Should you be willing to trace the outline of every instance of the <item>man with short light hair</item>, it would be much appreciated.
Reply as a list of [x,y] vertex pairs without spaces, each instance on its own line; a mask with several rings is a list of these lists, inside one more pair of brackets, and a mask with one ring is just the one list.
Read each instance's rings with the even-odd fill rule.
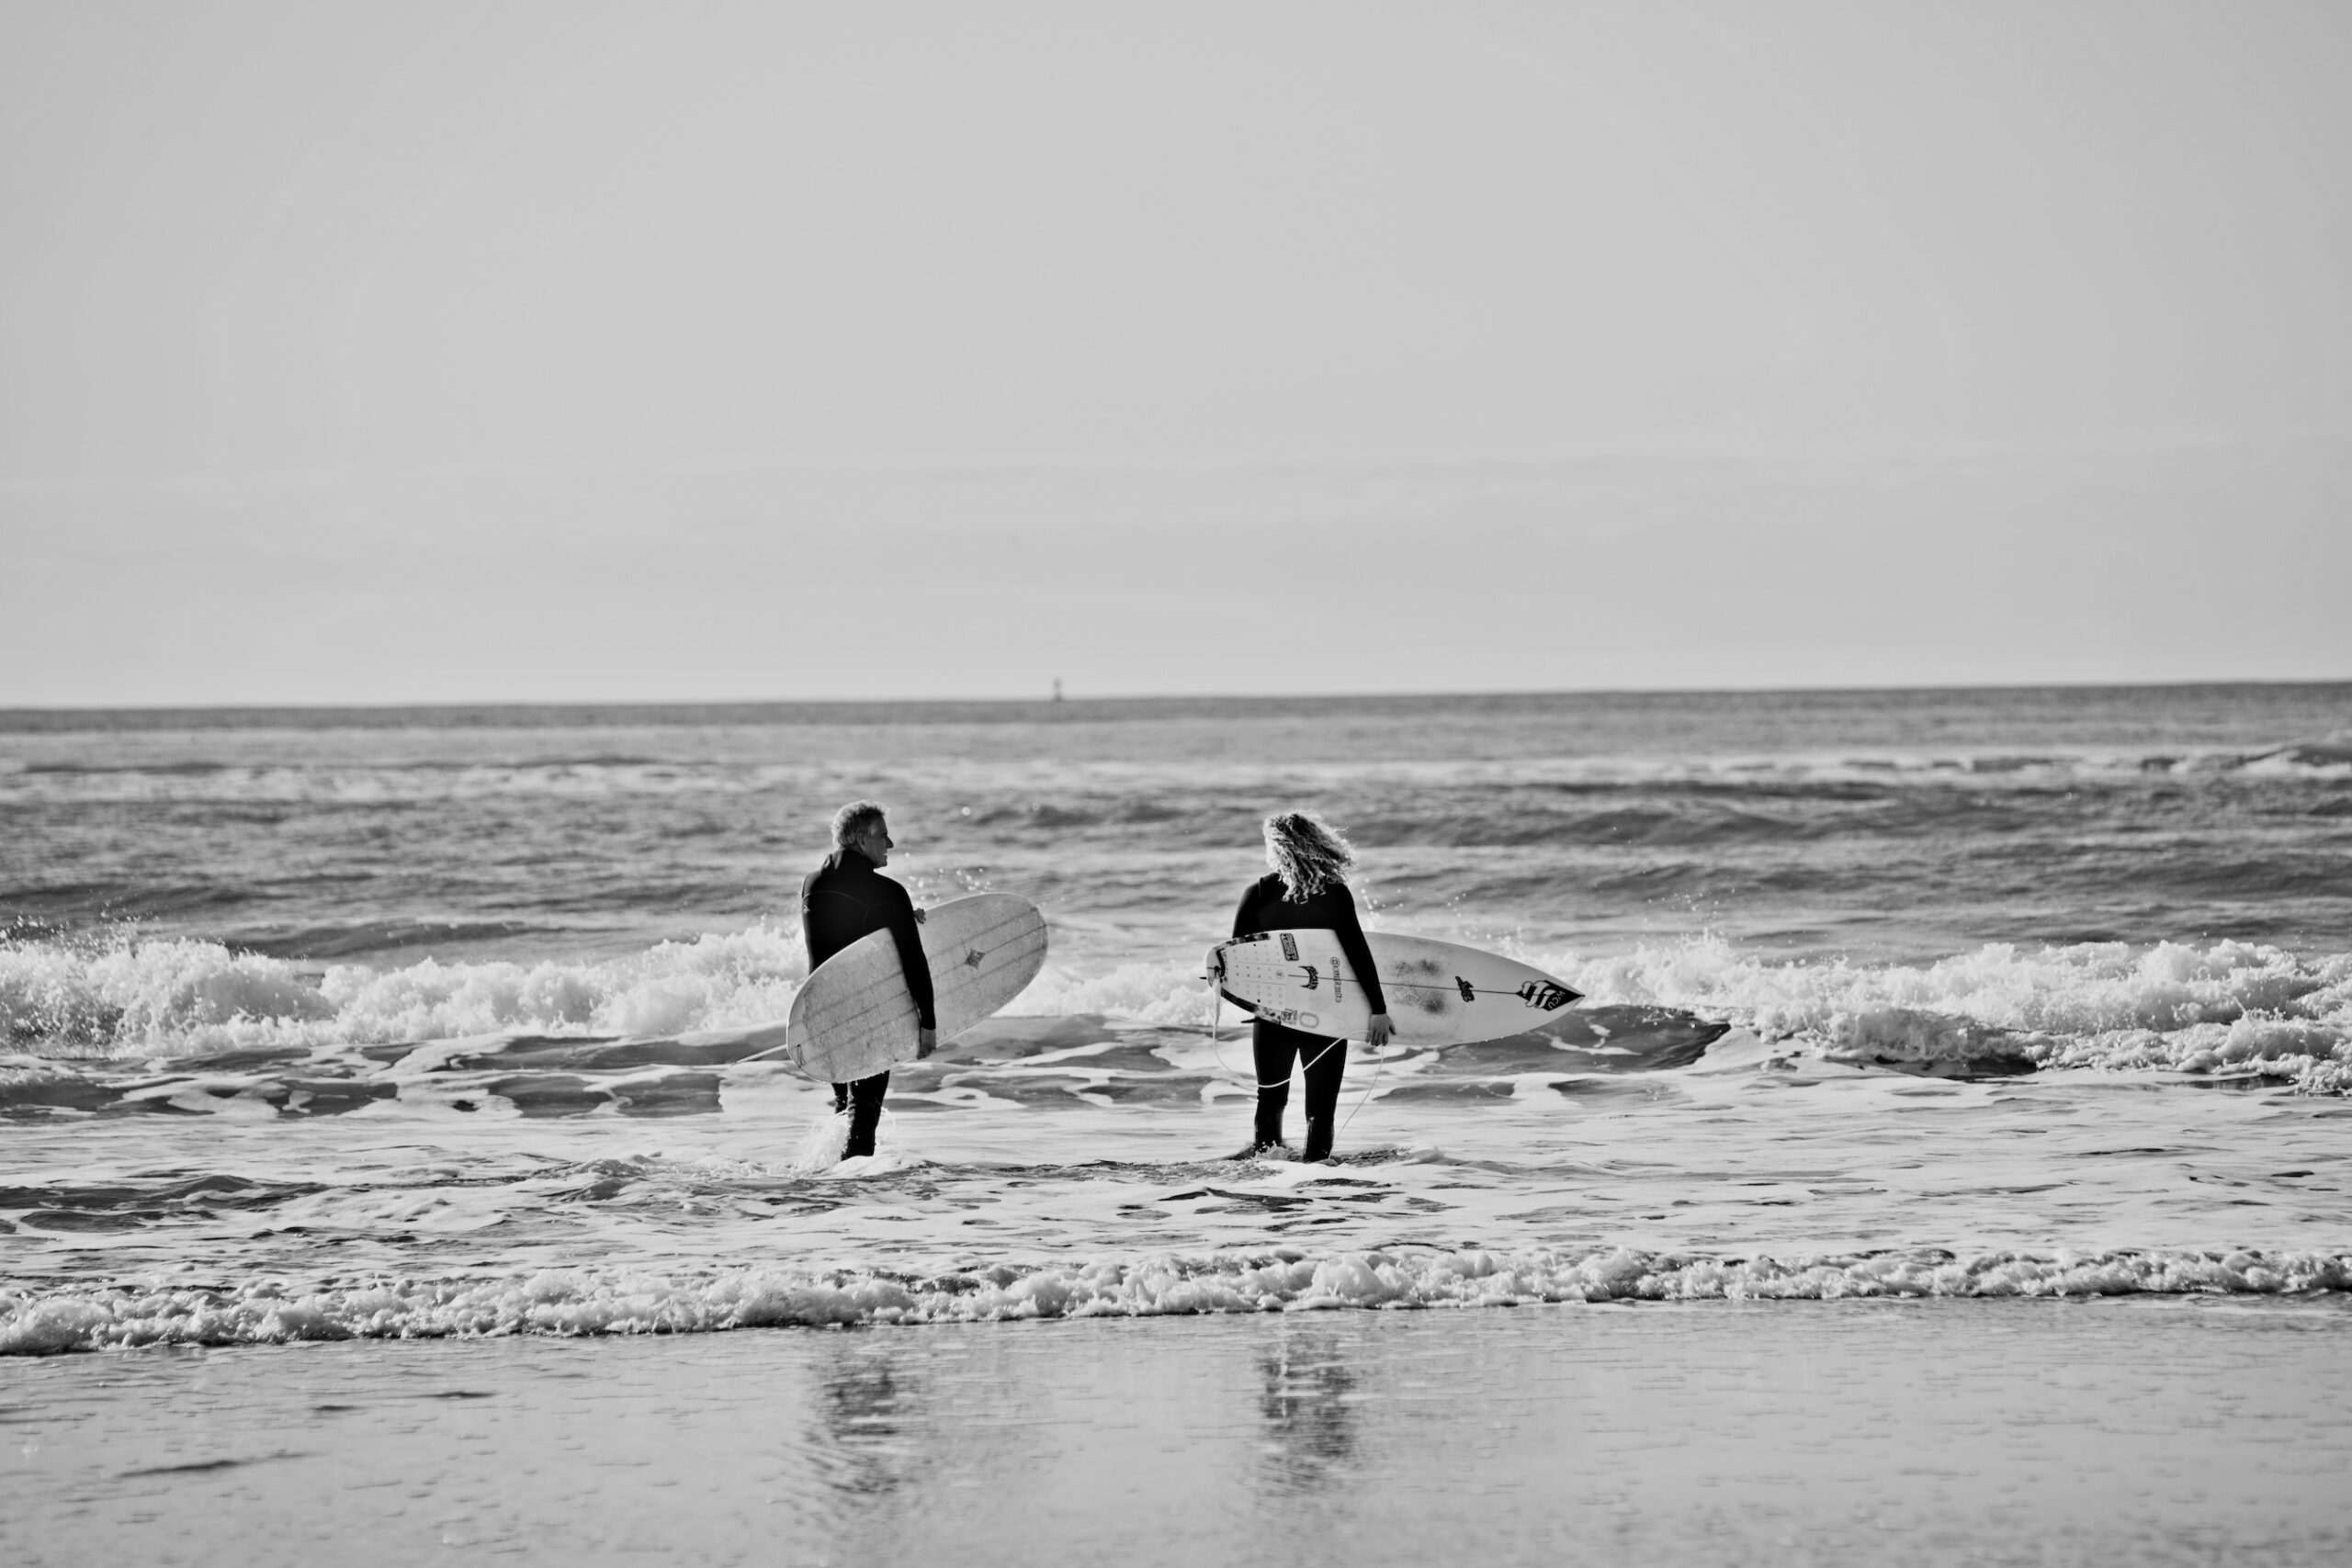
[[831,823],[831,840],[837,849],[854,846],[875,827],[886,823],[885,810],[879,804],[870,800],[861,799],[845,804],[835,812]]
[[[936,1047],[936,1023],[931,978],[918,928],[922,917],[900,883],[879,874],[893,846],[882,806],[862,798],[841,807],[831,820],[835,851],[804,880],[800,904],[803,935],[811,972],[837,953],[871,932],[888,930],[897,946],[908,989],[919,1014],[917,1059],[928,1057]],[[850,1113],[851,1124],[843,1158],[871,1155],[889,1076],[887,1071],[855,1082],[833,1084],[836,1111]]]

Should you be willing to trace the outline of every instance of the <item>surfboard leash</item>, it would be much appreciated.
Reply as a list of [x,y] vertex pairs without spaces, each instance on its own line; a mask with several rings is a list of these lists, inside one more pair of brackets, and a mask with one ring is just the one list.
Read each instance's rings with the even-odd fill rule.
[[[1381,1064],[1381,1058],[1375,1055],[1372,1059],[1372,1075],[1365,1084],[1363,1093],[1358,1103],[1334,1131],[1334,1140],[1335,1147],[1339,1134],[1344,1132],[1354,1117],[1373,1099],[1377,1081],[1377,1076]],[[1338,1044],[1344,1045],[1347,1042],[1341,1041]],[[1372,1049],[1367,1042],[1367,1050]]]
[[[1235,1079],[1244,1077],[1225,1061],[1222,1052],[1221,1030],[1221,1016],[1222,996],[1216,976],[1213,974],[1207,976],[1211,988],[1211,1006],[1208,1031],[1213,1049],[1213,1056],[1220,1069]],[[1249,1076],[1254,1083],[1254,1061],[1252,1071]]]
[[[1220,1032],[1222,996],[1214,975],[1208,976],[1211,988],[1211,1007],[1208,1031],[1213,1047],[1213,1055],[1220,1069],[1235,1079],[1243,1077],[1223,1058]],[[1358,1102],[1334,1130],[1334,1139],[1351,1124],[1355,1117],[1374,1097],[1382,1059],[1375,1055],[1372,1059],[1372,1074]],[[1336,1038],[1327,1044],[1309,1060],[1301,1053],[1299,1071],[1303,1073],[1316,1066],[1333,1049],[1344,1049],[1349,1043],[1345,1038]],[[1260,1091],[1274,1087],[1256,1078],[1254,1062],[1249,1078]]]

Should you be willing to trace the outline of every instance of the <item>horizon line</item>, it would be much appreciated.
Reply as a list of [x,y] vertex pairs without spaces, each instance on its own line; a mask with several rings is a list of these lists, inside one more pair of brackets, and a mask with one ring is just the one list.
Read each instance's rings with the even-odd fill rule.
[[1290,704],[1527,700],[1555,698],[1680,698],[1719,696],[1815,696],[2044,692],[2178,692],[2352,686],[2352,675],[2313,677],[2192,678],[2146,681],[2088,680],[1637,687],[1623,686],[1245,693],[1215,691],[1020,695],[773,696],[732,698],[682,697],[414,699],[15,704],[0,705],[0,731],[20,722],[77,717],[193,716],[475,714],[658,712],[684,715],[717,711],[919,707],[970,709],[1161,706],[1204,704],[1269,705]]

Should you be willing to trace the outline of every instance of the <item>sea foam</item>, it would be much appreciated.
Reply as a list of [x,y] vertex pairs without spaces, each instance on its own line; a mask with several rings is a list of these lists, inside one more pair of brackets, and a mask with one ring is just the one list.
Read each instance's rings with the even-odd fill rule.
[[0,942],[0,1041],[52,1055],[181,1055],[247,1046],[428,1041],[509,1032],[662,1035],[694,1029],[753,1028],[784,1018],[808,966],[797,935],[762,922],[739,931],[658,944],[641,953],[603,962],[445,963],[430,957],[394,970],[338,964],[320,971],[193,939],[149,939],[122,929],[91,940]]
[[2041,1298],[2199,1294],[2278,1295],[2352,1289],[2352,1256],[2324,1252],[2155,1251],[1953,1254],[1939,1250],[1732,1258],[1619,1248],[1587,1251],[1390,1249],[1318,1254],[1292,1249],[989,1267],[919,1278],[870,1270],[741,1269],[699,1279],[559,1270],[503,1280],[384,1280],[311,1291],[265,1280],[226,1288],[198,1288],[153,1280],[95,1288],[0,1290],[0,1354],[36,1354],[161,1344],[220,1346],[304,1340],[526,1335],[577,1336],[710,1332],[751,1328],[1358,1309],[1414,1310],[1569,1303],[1949,1298]]
[[2036,1066],[2154,1069],[2192,1074],[2263,1071],[2314,1092],[2341,1093],[2352,1087],[2352,954],[2303,958],[2279,948],[2231,941],[2208,945],[2095,943],[2037,947],[1996,942],[1928,964],[1862,964],[1842,959],[1784,964],[1756,960],[1717,938],[1699,938],[1582,964],[1562,956],[1558,970],[1598,1001],[1654,1003],[1721,1012],[1770,1039],[1793,1041],[1835,1062],[1927,1065],[2011,1060]]
[[[1838,1062],[1878,1066],[2136,1069],[2193,1075],[2273,1077],[2322,1094],[2352,1091],[2352,953],[2309,956],[2245,942],[1987,945],[1928,964],[1864,964],[1843,958],[1776,963],[1715,936],[1700,936],[1600,957],[1531,950],[1518,954],[1586,991],[1589,1006],[1632,1004],[1681,1009],[1736,1023]],[[319,971],[209,942],[117,931],[104,939],[0,941],[0,1043],[52,1056],[177,1055],[256,1045],[389,1044],[517,1032],[650,1038],[772,1025],[786,1016],[808,964],[796,932],[762,921],[604,961],[444,962],[429,957],[393,969],[342,963]],[[1034,1017],[1101,1017],[1124,1024],[1207,1027],[1215,1002],[1196,958],[1170,956],[1090,972],[1054,961],[1007,1010]],[[1227,1026],[1247,1021],[1236,1009],[1221,1009]]]

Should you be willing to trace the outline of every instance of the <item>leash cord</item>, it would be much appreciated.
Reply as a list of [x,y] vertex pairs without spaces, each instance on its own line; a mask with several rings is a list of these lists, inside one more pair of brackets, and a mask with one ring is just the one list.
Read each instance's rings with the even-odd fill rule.
[[[1219,1068],[1232,1079],[1245,1076],[1231,1067],[1223,1056],[1220,1032],[1222,997],[1214,976],[1210,976],[1211,1003],[1209,1032],[1214,1055]],[[1373,1073],[1356,1104],[1334,1130],[1334,1140],[1374,1096],[1381,1060],[1376,1055],[1371,1058]],[[1302,1051],[1298,1071],[1302,1074],[1312,1070],[1334,1049],[1344,1049],[1348,1043],[1344,1038],[1332,1039],[1309,1059]],[[1274,1085],[1257,1078],[1254,1061],[1249,1077],[1261,1093],[1272,1089],[1288,1087],[1288,1077]]]

